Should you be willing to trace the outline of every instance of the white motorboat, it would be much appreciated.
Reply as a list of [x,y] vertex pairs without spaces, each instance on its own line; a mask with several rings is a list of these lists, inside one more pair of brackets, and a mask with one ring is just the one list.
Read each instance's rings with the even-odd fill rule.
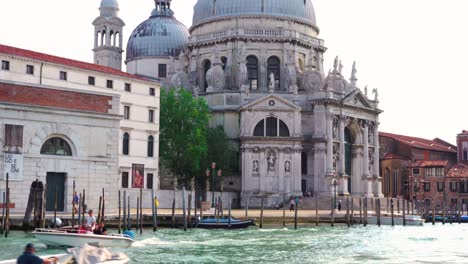
[[[414,226],[423,225],[425,221],[420,215],[405,215],[406,225],[410,226]],[[392,225],[392,219],[391,215],[387,214],[382,214],[380,218],[380,224],[383,225]],[[403,216],[401,215],[394,215],[394,225],[403,225]],[[377,223],[377,215],[369,215],[367,219],[368,219],[368,224],[376,225]]]
[[[68,254],[63,254],[43,256],[39,256],[40,258],[45,259],[52,257],[57,257],[58,259],[57,264],[74,264],[78,263],[83,264],[89,263],[104,264],[127,264],[130,260],[125,254],[117,252],[118,253],[113,253],[104,248],[95,247],[90,245],[85,244],[80,247],[74,248],[68,250]],[[15,260],[10,260],[0,261],[0,264],[16,264],[18,260],[14,259]]]
[[79,233],[73,232],[69,230],[51,229],[39,229],[39,228],[32,232],[39,241],[47,246],[56,246],[75,247],[79,247],[85,244],[96,244],[103,247],[125,247],[123,248],[131,247],[134,241],[132,238],[126,235],[117,234],[103,235],[98,235],[91,233]]

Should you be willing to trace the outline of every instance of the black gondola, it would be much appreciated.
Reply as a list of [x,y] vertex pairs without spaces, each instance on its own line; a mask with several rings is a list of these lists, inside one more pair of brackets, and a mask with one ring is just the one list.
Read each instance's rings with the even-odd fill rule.
[[198,220],[196,225],[198,228],[213,229],[236,229],[247,228],[250,226],[255,226],[255,220],[251,219],[242,220],[232,217],[231,216],[230,222],[228,217],[220,217],[219,219],[212,217],[208,217],[210,218],[206,218]]

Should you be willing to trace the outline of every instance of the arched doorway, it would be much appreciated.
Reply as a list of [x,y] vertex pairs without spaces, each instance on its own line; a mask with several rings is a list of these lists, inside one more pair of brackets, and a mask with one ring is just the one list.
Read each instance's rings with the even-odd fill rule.
[[345,128],[345,141],[344,139],[345,147],[345,174],[349,176],[348,181],[348,192],[350,192],[351,194],[352,188],[352,176],[351,178],[352,170],[352,147],[353,141],[351,132],[349,128]]

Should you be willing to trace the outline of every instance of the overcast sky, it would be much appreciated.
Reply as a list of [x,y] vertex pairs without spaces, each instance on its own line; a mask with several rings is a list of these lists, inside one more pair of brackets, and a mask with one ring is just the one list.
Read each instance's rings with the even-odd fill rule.
[[[353,60],[357,62],[359,87],[379,88],[380,108],[385,111],[380,117],[380,131],[395,133],[432,139],[438,137],[453,143],[457,134],[468,127],[465,122],[468,96],[467,85],[468,39],[467,35],[468,19],[468,0],[312,0],[315,8],[318,26],[321,31],[319,37],[325,40],[325,45],[328,49],[325,55],[325,71],[328,72],[335,56],[339,55],[345,65],[344,71],[349,77]],[[93,34],[94,30],[91,23],[99,14],[98,8],[101,0],[1,0],[0,5],[0,43],[4,44],[84,61],[92,62]],[[149,17],[154,5],[154,0],[119,0],[120,10],[119,16],[127,23],[124,29],[124,48],[128,37],[135,27]],[[197,0],[173,0],[173,8],[178,19],[189,27],[192,21],[193,7]]]

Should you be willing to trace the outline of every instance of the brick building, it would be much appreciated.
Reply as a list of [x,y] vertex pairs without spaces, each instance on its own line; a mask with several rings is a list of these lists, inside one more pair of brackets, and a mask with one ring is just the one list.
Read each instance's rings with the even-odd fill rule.
[[[422,166],[420,169],[430,168],[432,171],[432,165],[437,164],[436,168],[440,168],[440,161],[447,161],[447,165],[442,167],[449,167],[456,163],[457,157],[457,147],[438,138],[431,140],[415,137],[393,134],[391,133],[379,132],[380,148],[380,164],[381,174],[383,178],[383,194],[387,197],[405,196],[408,200],[411,196],[409,191],[410,185],[410,166]],[[424,163],[421,161],[434,161],[435,163],[428,162]]]

